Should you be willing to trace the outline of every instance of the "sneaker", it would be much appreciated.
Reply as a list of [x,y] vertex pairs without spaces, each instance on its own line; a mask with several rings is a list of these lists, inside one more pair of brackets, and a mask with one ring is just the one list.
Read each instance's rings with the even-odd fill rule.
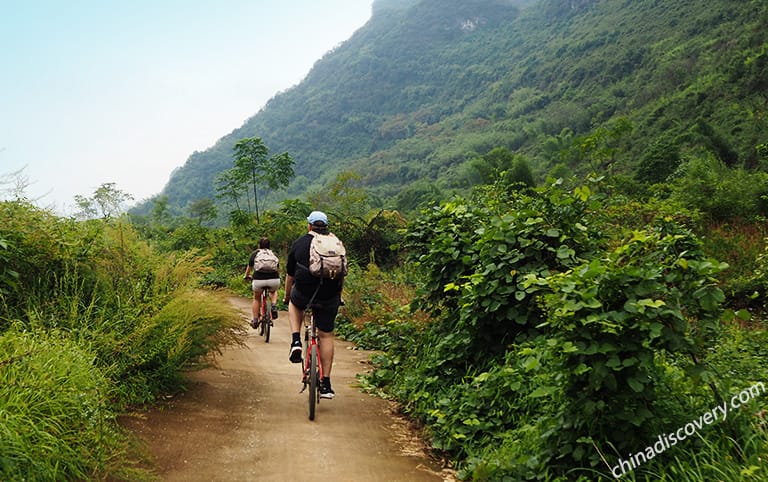
[[259,323],[258,319],[255,318],[250,321],[250,325],[253,329],[257,329],[259,325]]
[[300,363],[302,358],[302,347],[300,342],[296,343],[293,343],[290,348],[289,359],[292,363]]
[[273,320],[278,318],[278,312],[277,307],[273,306],[272,307],[271,312],[271,316]]
[[328,399],[332,399],[335,397],[335,393],[332,388],[331,389],[330,383],[322,383],[320,387],[320,398]]

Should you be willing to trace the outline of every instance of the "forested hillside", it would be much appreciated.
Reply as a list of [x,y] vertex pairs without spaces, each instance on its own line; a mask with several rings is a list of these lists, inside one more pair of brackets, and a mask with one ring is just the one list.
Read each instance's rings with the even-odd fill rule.
[[[215,175],[232,167],[233,143],[245,137],[259,137],[275,153],[287,151],[296,161],[296,177],[288,188],[287,197],[325,184],[340,172],[350,170],[363,175],[360,181],[382,204],[408,211],[425,198],[442,197],[480,181],[476,161],[498,146],[523,156],[540,182],[548,172],[561,175],[609,170],[646,185],[665,180],[690,150],[707,149],[728,165],[757,169],[766,167],[756,147],[765,142],[768,71],[767,23],[768,7],[764,2],[621,0],[542,0],[538,2],[489,0],[376,1],[371,20],[349,39],[319,60],[301,83],[273,97],[264,108],[205,152],[195,152],[173,175],[162,193],[176,212],[202,198],[215,198]],[[151,208],[151,199],[135,211],[147,213]]]

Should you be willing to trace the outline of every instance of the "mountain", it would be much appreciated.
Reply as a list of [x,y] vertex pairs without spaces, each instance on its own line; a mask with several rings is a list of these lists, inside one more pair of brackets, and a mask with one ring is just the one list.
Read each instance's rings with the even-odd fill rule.
[[[431,192],[461,190],[474,182],[473,161],[499,146],[525,158],[539,179],[548,173],[582,173],[593,170],[622,173],[642,183],[663,182],[687,153],[705,148],[729,164],[763,169],[756,147],[766,142],[768,91],[768,3],[760,1],[690,0],[677,2],[658,0],[375,0],[370,20],[347,40],[317,61],[302,83],[274,96],[261,110],[206,151],[193,153],[173,174],[163,190],[171,207],[180,209],[197,199],[215,196],[215,175],[232,167],[232,145],[241,138],[259,136],[274,154],[286,151],[296,160],[296,177],[285,196],[298,196],[307,189],[317,189],[343,171],[352,170],[379,202],[407,210]],[[152,199],[136,210],[149,210]]]

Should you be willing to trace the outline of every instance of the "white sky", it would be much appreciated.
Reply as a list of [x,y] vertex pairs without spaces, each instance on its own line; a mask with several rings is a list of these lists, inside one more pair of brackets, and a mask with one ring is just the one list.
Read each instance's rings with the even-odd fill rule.
[[99,185],[110,182],[139,201],[161,192],[174,168],[181,166],[192,152],[205,150],[259,111],[272,96],[301,82],[316,61],[366,23],[370,16],[372,0],[0,0],[0,180],[19,169],[31,183],[25,194],[39,206],[51,208],[61,214],[72,214],[75,194],[90,196]]

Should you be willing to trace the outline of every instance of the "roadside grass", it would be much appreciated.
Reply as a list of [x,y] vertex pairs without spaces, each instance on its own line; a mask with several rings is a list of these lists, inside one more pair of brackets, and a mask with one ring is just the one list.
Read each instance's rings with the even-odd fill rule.
[[151,473],[133,466],[128,438],[115,423],[115,413],[109,401],[111,382],[94,364],[95,355],[72,341],[65,334],[58,332],[22,332],[11,330],[0,335],[0,480],[95,480],[109,474],[119,480],[152,480]]
[[3,246],[2,261],[7,264],[0,274],[0,480],[156,480],[137,441],[117,423],[118,416],[156,400],[159,396],[184,390],[184,372],[208,366],[222,346],[242,343],[243,327],[238,310],[231,306],[224,292],[197,288],[203,275],[210,270],[207,258],[192,250],[161,254],[140,238],[131,226],[119,220],[75,222],[58,218],[23,202],[0,202],[0,238]]

